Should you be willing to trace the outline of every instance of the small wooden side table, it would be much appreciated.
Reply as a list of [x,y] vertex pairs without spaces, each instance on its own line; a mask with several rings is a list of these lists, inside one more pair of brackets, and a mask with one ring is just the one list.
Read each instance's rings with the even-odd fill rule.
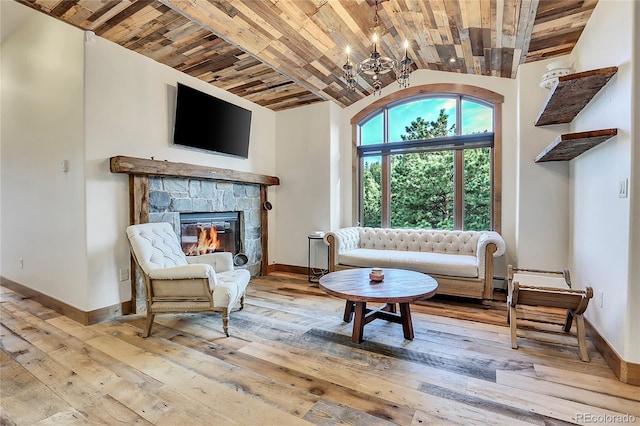
[[[586,347],[585,328],[583,314],[587,308],[589,300],[593,297],[593,291],[591,287],[581,290],[572,289],[569,271],[566,269],[561,272],[530,269],[518,269],[508,265],[507,270],[508,286],[507,309],[507,319],[510,325],[512,349],[518,349],[518,344],[517,340],[518,332],[517,307],[522,305],[552,307],[566,309],[566,318],[562,328],[565,333],[569,333],[574,317],[576,321],[577,342],[571,346],[578,346],[580,359],[586,362],[590,362]],[[551,343],[568,344],[564,341],[560,341],[551,337],[543,338],[527,335],[527,337]],[[530,322],[536,319],[529,319]]]

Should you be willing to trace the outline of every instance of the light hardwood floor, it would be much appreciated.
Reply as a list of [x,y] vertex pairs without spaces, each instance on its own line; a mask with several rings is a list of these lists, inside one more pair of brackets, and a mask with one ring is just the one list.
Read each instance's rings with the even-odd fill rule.
[[[60,424],[275,425],[318,424],[322,425],[531,424],[615,423],[626,420],[640,422],[640,388],[619,382],[589,341],[590,364],[579,361],[576,348],[520,338],[520,350],[511,350],[504,304],[498,302],[489,307],[436,298],[424,305],[412,305],[415,340],[404,341],[400,325],[377,320],[365,326],[364,343],[355,344],[350,341],[351,324],[342,323],[343,300],[330,297],[299,275],[281,273],[251,280],[244,310],[230,314],[230,339],[223,336],[220,315],[158,315],[150,339],[139,338],[145,317],[136,315],[85,327],[9,290],[1,288],[1,424],[37,425]],[[545,318],[562,320],[562,313],[544,311]]]

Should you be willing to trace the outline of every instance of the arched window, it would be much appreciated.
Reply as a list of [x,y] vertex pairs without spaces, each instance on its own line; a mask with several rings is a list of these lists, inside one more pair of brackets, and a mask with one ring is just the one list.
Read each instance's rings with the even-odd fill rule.
[[499,128],[502,96],[486,90],[470,86],[438,84],[407,89],[380,100],[354,117],[352,123],[356,126],[358,221],[362,226],[405,228],[458,229],[473,230],[500,230],[500,132]]

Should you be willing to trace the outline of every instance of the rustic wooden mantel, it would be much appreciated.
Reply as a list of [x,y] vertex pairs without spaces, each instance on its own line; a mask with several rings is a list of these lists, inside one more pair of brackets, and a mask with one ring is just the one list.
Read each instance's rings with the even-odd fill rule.
[[[260,185],[260,200],[261,206],[265,206],[267,201],[267,187],[281,184],[278,177],[190,164],[123,156],[110,157],[110,172],[115,173],[129,174],[130,200],[130,224],[149,223],[149,176],[167,176],[233,182],[255,184]],[[261,236],[262,256],[261,275],[267,275],[268,259],[268,211],[265,207],[261,209]],[[136,313],[136,290],[135,281],[132,279],[132,312]],[[135,271],[135,264],[132,258],[131,263],[131,271]]]
[[123,173],[131,175],[144,175],[167,176],[204,179],[228,181],[235,182],[257,184],[269,186],[274,185],[279,185],[279,178],[271,176],[218,168],[190,164],[131,157],[123,156],[118,156],[110,158],[110,170],[114,173]]

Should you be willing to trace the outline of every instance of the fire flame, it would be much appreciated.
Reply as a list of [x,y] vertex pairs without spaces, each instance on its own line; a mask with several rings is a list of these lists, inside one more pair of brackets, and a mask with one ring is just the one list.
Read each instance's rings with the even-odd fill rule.
[[200,255],[215,252],[220,246],[221,242],[218,238],[216,230],[214,226],[210,227],[205,227],[199,226],[199,233],[197,243],[190,246],[187,250],[187,255]]

